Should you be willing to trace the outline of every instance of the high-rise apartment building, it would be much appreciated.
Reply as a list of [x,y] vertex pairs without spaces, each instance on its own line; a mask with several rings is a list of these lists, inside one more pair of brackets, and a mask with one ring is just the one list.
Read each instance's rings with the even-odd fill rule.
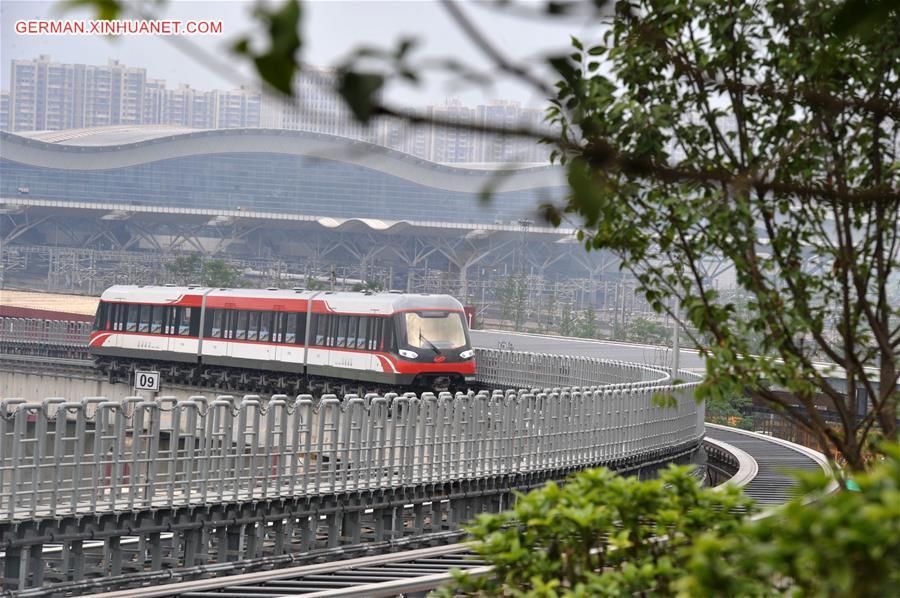
[[143,101],[143,113],[142,122],[149,125],[158,124],[162,124],[164,107],[166,100],[166,81],[158,79],[147,79],[144,84]]
[[8,91],[2,91],[0,94],[0,130],[5,131],[9,131],[9,117],[10,95]]
[[[503,162],[547,162],[549,151],[548,146],[537,143],[533,138],[518,136],[483,133],[479,140],[479,161],[488,163]],[[495,100],[486,105],[478,106],[478,123],[493,128],[501,127],[509,129],[524,128],[540,130],[543,124],[544,114],[542,110],[522,108],[518,102]]]
[[10,84],[9,127],[11,131],[61,129],[77,126],[74,119],[74,107],[76,91],[74,65],[66,65],[51,62],[48,56],[43,55],[35,60],[13,60],[11,66]]
[[261,94],[257,91],[243,85],[240,89],[225,91],[215,91],[214,106],[214,128],[222,129],[256,127],[260,127],[261,111]]
[[358,123],[337,90],[337,74],[332,70],[307,67],[294,78],[295,97],[287,100],[247,87],[226,91],[202,91],[183,84],[169,90],[165,80],[148,78],[145,69],[126,66],[113,59],[103,66],[56,63],[44,54],[36,59],[12,61],[10,91],[4,92],[2,126],[11,131],[53,130],[114,125],[168,125],[199,129],[248,128],[260,127],[318,132],[366,141],[401,151],[426,160],[445,163],[473,163],[546,162],[548,149],[530,138],[491,134],[478,129],[525,126],[540,128],[543,111],[523,108],[517,103],[496,100],[476,107],[466,106],[457,98],[449,99],[442,104],[417,110],[418,114],[438,120],[443,124],[416,124],[394,119],[376,119],[366,127]]
[[294,77],[294,97],[288,100],[282,98],[266,96],[263,100],[261,121],[263,127],[319,132],[378,143],[383,143],[379,127],[374,125],[364,126],[357,122],[344,101],[335,90],[337,85],[337,75],[333,70],[305,67],[303,71]]
[[145,69],[126,66],[112,59],[105,66],[55,63],[45,54],[36,59],[12,61],[9,100],[9,131],[49,130],[116,125],[166,124],[197,128],[259,127],[260,93],[244,88],[232,91],[198,91],[185,85],[169,91],[164,80],[148,79]]

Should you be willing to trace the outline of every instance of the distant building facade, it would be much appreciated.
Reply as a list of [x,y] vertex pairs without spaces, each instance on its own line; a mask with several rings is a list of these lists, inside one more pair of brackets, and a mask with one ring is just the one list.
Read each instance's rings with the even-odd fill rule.
[[9,112],[10,96],[9,92],[3,91],[0,94],[0,130],[5,131],[9,131]]
[[117,125],[163,125],[200,129],[267,128],[329,134],[388,147],[428,161],[440,163],[547,163],[548,149],[531,138],[486,134],[477,127],[540,127],[544,111],[524,108],[517,102],[496,101],[474,107],[464,105],[459,99],[451,98],[443,103],[418,110],[421,115],[448,123],[444,125],[426,124],[415,125],[395,119],[379,119],[367,126],[358,123],[336,90],[337,75],[334,71],[307,67],[294,78],[294,97],[289,100],[263,94],[259,90],[244,86],[233,90],[199,90],[184,84],[169,89],[165,80],[148,78],[146,69],[126,66],[112,59],[104,66],[59,63],[42,54],[36,59],[11,61],[10,92],[4,92],[1,127],[9,132],[49,131]]
[[12,61],[5,131],[28,131],[59,130],[117,125],[138,125],[147,124],[183,126],[200,129],[260,127],[261,92],[244,88],[228,91],[198,91],[184,84],[175,89],[168,89],[164,80],[147,78],[146,69],[126,66],[112,59],[105,66],[57,63],[45,54],[36,59]]
[[[537,206],[548,200],[558,200],[565,196],[565,172],[558,166],[545,165],[507,168],[496,182],[497,170],[437,164],[360,141],[318,133],[254,128],[195,131],[189,128],[144,125],[32,133],[3,133],[0,137],[0,196],[43,200],[120,203],[135,206],[193,208],[310,215],[319,217],[451,222],[483,225],[514,224],[525,218],[536,220]],[[494,189],[491,203],[479,202],[480,194],[490,183]]]

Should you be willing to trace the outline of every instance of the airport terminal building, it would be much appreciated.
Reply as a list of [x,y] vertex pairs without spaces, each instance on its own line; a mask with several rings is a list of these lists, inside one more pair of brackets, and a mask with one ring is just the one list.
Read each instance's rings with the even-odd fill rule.
[[[313,278],[374,279],[391,288],[449,293],[489,306],[510,275],[533,277],[529,289],[583,279],[581,302],[599,297],[610,280],[620,280],[618,261],[608,254],[585,251],[570,229],[549,227],[538,216],[539,205],[564,199],[566,191],[564,170],[558,166],[518,164],[508,170],[439,164],[364,142],[319,133],[266,129],[197,130],[154,125],[0,134],[0,279],[7,287],[42,288],[64,292],[97,292],[114,283],[165,283],[166,264],[179,254],[194,253],[207,258],[225,258],[249,277],[252,284],[285,286]],[[489,202],[481,198],[488,188],[492,192]]]
[[[549,165],[502,170],[455,167],[433,163],[372,144],[324,134],[270,129],[195,130],[154,126],[126,126],[23,134],[3,134],[0,173],[3,198],[23,197],[150,206],[289,213],[342,218],[346,217],[487,224],[514,224],[522,218],[535,219],[535,206],[562,197],[564,182],[560,168]],[[495,190],[491,202],[479,200],[483,189]]]

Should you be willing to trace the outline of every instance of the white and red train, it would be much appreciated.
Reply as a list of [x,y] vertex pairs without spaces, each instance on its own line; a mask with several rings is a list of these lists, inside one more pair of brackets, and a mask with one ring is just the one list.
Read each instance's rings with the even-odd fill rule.
[[119,372],[150,364],[169,364],[170,370],[225,379],[238,373],[262,372],[269,376],[308,381],[311,389],[314,381],[354,381],[382,386],[421,387],[463,386],[474,380],[476,368],[462,304],[448,295],[244,289],[129,285],[111,287],[102,294],[90,340],[90,351],[102,368]]

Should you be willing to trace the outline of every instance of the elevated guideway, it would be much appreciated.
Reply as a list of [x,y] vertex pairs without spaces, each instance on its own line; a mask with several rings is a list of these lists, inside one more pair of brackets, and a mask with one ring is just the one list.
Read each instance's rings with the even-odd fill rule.
[[[256,572],[220,579],[204,579],[173,584],[169,586],[138,589],[100,594],[97,598],[154,598],[173,595],[182,598],[294,597],[319,598],[375,598],[401,595],[421,596],[452,581],[451,569],[463,570],[476,577],[490,574],[492,568],[474,555],[464,542],[446,546],[405,551],[395,554],[360,557],[344,561],[282,569],[276,572]],[[710,433],[733,441],[743,447],[720,440],[706,440],[717,450],[729,451],[734,459],[735,471],[726,483],[736,485],[760,504],[771,509],[786,501],[797,486],[788,471],[812,471],[818,468],[829,471],[824,455],[796,444],[749,432],[708,424]]]
[[[191,582],[190,592],[249,595],[241,575],[254,575],[252,588],[264,588],[267,576],[303,591],[351,592],[325,595],[390,595],[423,587],[417,568],[439,581],[444,574],[407,551],[378,565],[354,559],[323,569],[291,571],[282,567],[320,567],[314,563],[386,551],[411,550],[460,541],[462,525],[481,512],[508,508],[515,494],[600,464],[624,473],[643,475],[664,462],[693,460],[704,438],[722,476],[730,474],[764,505],[777,504],[792,492],[784,466],[812,469],[825,463],[782,443],[774,449],[770,438],[703,426],[703,408],[692,399],[697,375],[685,369],[677,377],[688,382],[673,386],[665,355],[656,347],[476,330],[473,334],[482,381],[512,390],[489,393],[351,397],[228,396],[201,390],[188,397],[83,398],[60,392],[59,399],[4,400],[0,406],[0,505],[4,586],[34,597],[63,592],[121,591],[134,596],[161,582]],[[90,373],[89,361],[45,356],[73,344],[68,331],[54,336],[64,345],[38,344],[43,354],[7,356],[0,369],[56,366],[64,379],[66,369]],[[676,409],[656,407],[652,397],[661,392],[676,396]],[[280,595],[277,584],[260,595]]]
[[[492,330],[471,330],[471,337],[473,346],[489,349],[509,348],[515,351],[619,360],[634,363],[656,366],[668,367],[672,365],[672,352],[669,347],[636,343],[597,340]],[[705,363],[696,350],[690,349],[681,349],[679,369],[702,373],[705,367]]]
[[[344,556],[359,547],[411,548],[459,540],[462,526],[479,513],[509,508],[515,491],[526,491],[584,468],[603,465],[624,473],[647,474],[664,462],[692,460],[703,439],[703,409],[691,398],[694,381],[673,386],[667,369],[609,360],[478,349],[479,375],[483,383],[512,389],[489,393],[322,397],[196,396],[186,400],[164,397],[4,400],[0,406],[0,510],[7,518],[0,526],[5,586],[37,595],[135,587],[170,579],[237,573]],[[656,407],[652,398],[660,392],[675,396],[676,408]],[[60,553],[45,553],[45,547],[62,545]],[[102,540],[102,551],[85,546]]]

